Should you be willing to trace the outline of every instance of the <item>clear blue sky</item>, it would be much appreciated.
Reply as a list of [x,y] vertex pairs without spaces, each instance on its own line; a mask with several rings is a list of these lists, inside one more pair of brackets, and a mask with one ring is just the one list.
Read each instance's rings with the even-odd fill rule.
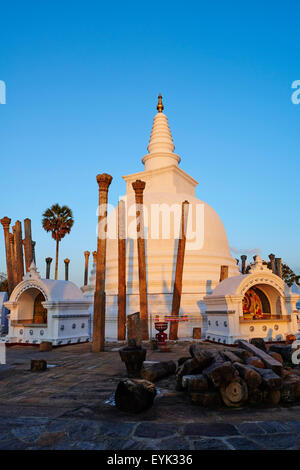
[[[199,181],[196,195],[214,207],[224,222],[231,246],[244,251],[259,248],[263,258],[273,251],[300,274],[299,163],[299,144],[300,106],[291,103],[292,82],[300,78],[299,25],[300,6],[295,2],[260,1],[171,2],[33,1],[9,1],[1,3],[0,51],[0,77],[7,85],[7,105],[0,105],[1,215],[22,220],[27,217],[32,219],[33,237],[37,242],[37,260],[40,271],[44,276],[44,257],[55,255],[55,242],[41,227],[41,213],[53,203],[67,204],[74,210],[75,226],[61,244],[60,271],[63,278],[63,258],[70,257],[71,280],[83,285],[83,250],[95,250],[96,241],[97,173],[107,172],[114,176],[109,200],[116,204],[119,194],[125,194],[125,182],[120,177],[143,169],[141,158],[145,155],[155,110],[157,93],[162,93],[177,152],[182,158],[181,167]],[[0,272],[5,270],[2,226],[0,236]]]

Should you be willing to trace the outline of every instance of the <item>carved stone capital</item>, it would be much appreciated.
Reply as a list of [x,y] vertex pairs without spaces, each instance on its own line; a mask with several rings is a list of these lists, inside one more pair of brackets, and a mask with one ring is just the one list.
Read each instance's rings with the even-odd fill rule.
[[104,191],[107,192],[112,180],[113,179],[111,175],[104,173],[102,174],[98,174],[96,177],[99,188],[100,191]]
[[136,195],[138,196],[142,196],[145,188],[146,184],[144,181],[140,180],[136,180],[136,181],[132,183],[132,186],[134,190]]
[[66,258],[65,260],[64,258],[64,263],[68,265],[70,263],[70,259]]
[[11,219],[7,217],[5,217],[0,220],[0,221],[4,229],[5,230],[9,230],[10,222],[11,224]]

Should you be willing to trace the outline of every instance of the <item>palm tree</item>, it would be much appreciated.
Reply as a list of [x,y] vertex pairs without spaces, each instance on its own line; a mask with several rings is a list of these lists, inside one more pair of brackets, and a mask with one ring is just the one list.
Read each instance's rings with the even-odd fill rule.
[[56,251],[55,274],[55,280],[57,279],[59,247],[59,243],[66,234],[70,233],[72,227],[74,222],[72,211],[68,206],[61,206],[58,203],[51,206],[53,207],[47,209],[43,214],[42,225],[45,230],[52,233],[52,237],[56,242]]

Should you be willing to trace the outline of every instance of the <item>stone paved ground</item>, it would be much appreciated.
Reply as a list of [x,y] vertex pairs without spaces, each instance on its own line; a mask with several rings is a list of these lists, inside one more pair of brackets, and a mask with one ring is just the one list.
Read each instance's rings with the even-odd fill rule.
[[[237,449],[253,450],[260,449],[300,449],[300,406],[268,408],[254,408],[209,410],[189,404],[184,393],[176,392],[173,380],[165,379],[157,383],[159,392],[151,409],[136,416],[120,412],[111,402],[119,379],[125,377],[125,366],[120,360],[116,344],[109,345],[106,352],[99,354],[90,353],[90,344],[68,346],[44,353],[40,353],[38,348],[17,346],[8,348],[7,357],[7,366],[0,366],[0,449],[69,449],[130,450],[148,449],[152,450]],[[176,359],[187,354],[189,343],[178,343],[173,346],[172,352],[164,353],[147,350],[147,360],[159,360]],[[41,359],[45,358],[51,367],[45,372],[29,372],[30,359]]]

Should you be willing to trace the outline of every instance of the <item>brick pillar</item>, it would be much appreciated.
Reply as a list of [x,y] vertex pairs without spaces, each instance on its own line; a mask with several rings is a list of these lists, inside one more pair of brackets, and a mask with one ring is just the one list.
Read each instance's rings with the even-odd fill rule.
[[245,274],[246,270],[246,264],[247,256],[245,255],[241,255],[242,264],[241,271],[242,274]]
[[[179,316],[181,299],[182,291],[182,286],[183,272],[185,252],[186,238],[186,232],[188,216],[189,206],[189,202],[185,200],[182,204],[181,225],[181,233],[178,242],[177,256],[175,278],[173,291],[172,308],[172,316]],[[178,340],[178,321],[172,321],[170,326],[169,340]]]
[[139,284],[140,306],[140,314],[142,334],[142,340],[149,340],[148,323],[148,316],[147,293],[146,267],[145,252],[144,226],[143,203],[143,193],[146,183],[140,180],[137,180],[131,184],[135,192],[136,211],[137,233],[138,264],[139,276]]
[[12,264],[11,253],[9,235],[9,227],[11,222],[11,218],[5,217],[0,220],[0,221],[3,227],[4,233],[5,244],[6,258],[7,271],[8,289],[8,294],[10,295],[13,289],[14,284],[13,279],[12,268]]
[[9,233],[10,250],[11,256],[12,275],[13,281],[13,286],[14,288],[17,284],[17,280],[16,261],[15,249],[14,236],[14,227],[12,227],[13,233]]
[[27,217],[24,221],[24,232],[25,236],[23,242],[24,245],[25,261],[26,272],[28,272],[31,264],[33,260],[32,244],[31,227],[31,220]]
[[276,273],[281,279],[282,277],[282,259],[280,258],[275,258]]
[[222,265],[220,271],[220,282],[221,282],[226,279],[228,278],[228,268],[229,270],[228,266],[224,265]]
[[50,271],[52,259],[53,258],[49,257],[45,259],[46,263],[46,279],[50,279]]
[[125,340],[126,334],[126,245],[125,222],[125,202],[121,200],[118,206],[118,340]]
[[69,279],[69,267],[70,259],[66,258],[65,260],[64,258],[65,270],[65,280],[68,281]]
[[89,251],[85,251],[84,253],[85,261],[84,278],[84,285],[85,287],[88,283],[88,268],[90,252]]
[[105,339],[105,281],[106,259],[106,246],[107,224],[107,212],[108,190],[113,177],[105,173],[97,175],[97,181],[99,188],[98,228],[97,243],[97,255],[96,278],[96,286],[94,300],[93,329],[92,351],[97,352],[104,351]]
[[16,263],[17,279],[17,283],[19,283],[22,281],[24,274],[24,264],[23,253],[22,232],[22,226],[20,221],[16,221],[15,226],[15,247]]
[[271,268],[273,273],[276,274],[276,267],[275,260],[275,256],[274,254],[270,254],[269,257],[271,264]]

